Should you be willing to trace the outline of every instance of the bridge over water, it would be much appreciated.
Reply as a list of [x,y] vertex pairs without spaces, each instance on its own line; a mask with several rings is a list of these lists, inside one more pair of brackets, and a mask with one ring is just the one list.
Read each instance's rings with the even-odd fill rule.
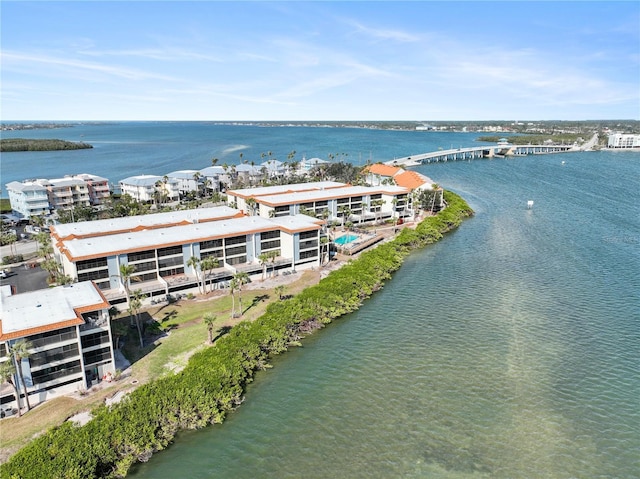
[[572,145],[523,145],[497,144],[445,150],[442,150],[399,158],[385,162],[385,164],[395,166],[413,166],[432,162],[465,160],[512,156],[521,156],[560,153],[575,151],[584,151],[584,148]]

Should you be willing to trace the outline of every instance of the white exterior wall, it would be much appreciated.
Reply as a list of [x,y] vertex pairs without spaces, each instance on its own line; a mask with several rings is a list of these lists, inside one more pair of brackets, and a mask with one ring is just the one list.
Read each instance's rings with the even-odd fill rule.
[[33,183],[28,183],[10,182],[6,187],[9,197],[12,209],[16,215],[29,220],[32,216],[41,215],[49,214],[49,201],[46,188]]
[[[22,360],[20,364],[29,396],[29,401],[32,406],[51,398],[89,388],[91,384],[86,381],[87,373],[94,376],[98,382],[106,373],[115,374],[115,365],[108,311],[102,298],[91,283],[87,282],[65,287],[59,287],[43,292],[38,291],[8,296],[3,292],[2,316],[7,328],[3,333],[1,362],[12,360],[6,354],[10,345],[22,339],[29,341],[32,346],[29,351],[30,357]],[[13,388],[1,387],[2,399],[15,398],[3,405],[3,409],[17,407]],[[81,324],[68,323],[77,314],[85,321]],[[17,374],[13,381],[23,393]],[[26,403],[23,397],[20,404],[25,407]],[[85,308],[91,310],[80,313]]]
[[640,135],[628,134],[622,134],[618,133],[616,134],[609,135],[608,140],[608,148],[640,148]]
[[132,185],[120,182],[120,188],[122,195],[127,194],[137,201],[145,202],[154,200],[155,186],[153,185]]

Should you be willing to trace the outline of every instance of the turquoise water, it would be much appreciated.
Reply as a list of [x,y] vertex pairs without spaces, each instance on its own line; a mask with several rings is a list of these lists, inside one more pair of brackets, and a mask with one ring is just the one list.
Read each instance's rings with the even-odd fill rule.
[[339,245],[344,245],[354,241],[359,238],[358,237],[357,235],[346,234],[335,239],[334,242],[335,243]]
[[[638,478],[640,469],[640,254],[640,153],[600,152],[432,164],[416,168],[440,184],[461,194],[478,214],[435,245],[411,255],[389,283],[358,310],[303,341],[303,346],[273,360],[274,368],[259,374],[248,390],[244,404],[221,425],[180,434],[172,446],[131,471],[135,478],[510,478]],[[291,149],[310,157],[345,151],[351,161],[391,159],[458,144],[471,146],[476,135],[316,128],[213,127],[203,123],[90,125],[38,134],[47,137],[96,141],[95,149],[51,154],[2,154],[2,183],[34,175],[45,177],[87,171],[116,179],[139,173],[156,173],[207,166],[211,157],[237,162],[239,150],[258,162],[261,151],[271,151],[282,160]]]
[[[412,255],[389,283],[360,309],[304,341],[304,346],[274,360],[274,368],[259,375],[247,392],[246,402],[221,425],[179,435],[175,444],[132,472],[136,478],[342,478],[635,478],[640,470],[640,212],[640,155],[602,152],[425,165],[419,170],[463,195],[478,214],[437,244]],[[532,210],[525,206],[530,198],[536,202]]]

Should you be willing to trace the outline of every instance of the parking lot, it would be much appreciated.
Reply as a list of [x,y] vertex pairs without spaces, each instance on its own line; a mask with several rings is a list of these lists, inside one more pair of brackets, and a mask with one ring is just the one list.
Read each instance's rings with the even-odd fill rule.
[[[25,261],[17,264],[7,265],[1,265],[0,270],[6,271],[4,275],[0,275],[0,286],[9,284],[15,288],[15,293],[22,293],[47,288],[48,286],[47,282],[48,272],[42,269],[39,265],[37,255],[38,246],[36,241],[31,239],[21,239],[11,246],[4,246],[0,247],[0,257],[2,258],[15,254],[23,255]],[[23,232],[20,227],[20,233],[18,239]]]

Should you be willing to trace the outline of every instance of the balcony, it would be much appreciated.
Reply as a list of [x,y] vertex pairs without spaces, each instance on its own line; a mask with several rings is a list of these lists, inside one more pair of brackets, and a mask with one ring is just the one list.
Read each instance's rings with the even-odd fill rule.
[[93,315],[89,316],[85,316],[83,317],[85,324],[81,324],[79,328],[81,332],[96,328],[105,328],[108,324],[108,316],[104,315]]

